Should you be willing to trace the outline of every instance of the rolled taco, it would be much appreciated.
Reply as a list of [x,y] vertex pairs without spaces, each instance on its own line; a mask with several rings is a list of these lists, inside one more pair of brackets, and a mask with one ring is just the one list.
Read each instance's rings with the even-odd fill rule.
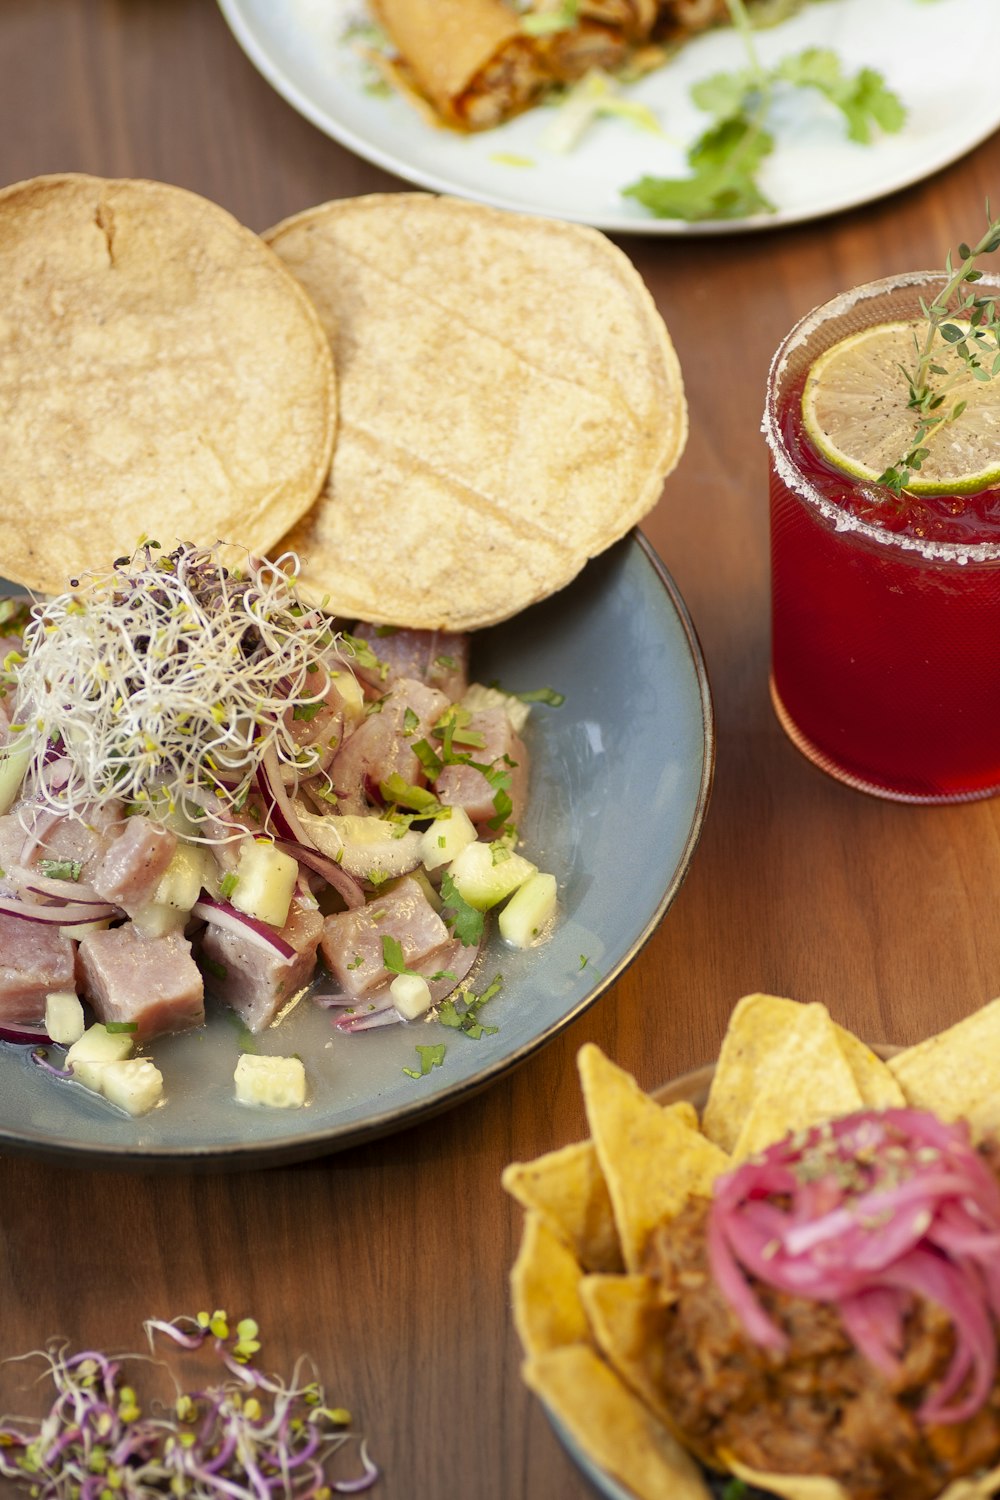
[[581,19],[571,27],[537,39],[537,54],[554,84],[571,83],[596,68],[611,73],[622,67],[629,57],[629,45],[622,31],[612,26]]
[[688,35],[702,31],[714,25],[725,23],[730,19],[726,0],[660,0],[655,27],[656,34],[662,38],[681,41]]
[[523,32],[518,14],[501,0],[372,0],[372,9],[399,55],[393,70],[400,84],[429,102],[439,120],[458,129],[471,130],[491,128],[530,105],[552,81],[531,38]]

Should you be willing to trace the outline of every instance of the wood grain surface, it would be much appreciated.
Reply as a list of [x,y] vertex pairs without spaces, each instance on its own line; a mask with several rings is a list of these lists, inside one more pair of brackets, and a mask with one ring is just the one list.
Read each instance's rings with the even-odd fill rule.
[[[18,1354],[53,1336],[120,1349],[138,1345],[143,1319],[220,1306],[259,1319],[269,1366],[286,1371],[301,1350],[313,1354],[335,1398],[352,1409],[385,1475],[376,1494],[398,1500],[567,1500],[589,1493],[520,1380],[506,1287],[521,1217],[498,1187],[502,1165],[580,1137],[584,1121],[573,1060],[581,1043],[592,1039],[650,1088],[713,1058],[735,999],[757,988],[827,1004],[838,1019],[870,1040],[908,1043],[950,1023],[1000,992],[1000,802],[924,810],[870,800],[827,779],[804,761],[779,732],[768,701],[768,555],[765,452],[759,428],[767,363],[782,334],[804,311],[846,286],[903,268],[941,264],[947,248],[978,233],[987,196],[1000,200],[1000,135],[943,173],[875,205],[809,226],[720,239],[621,239],[663,310],[684,368],[692,422],[687,452],[645,528],[688,601],[705,650],[718,720],[717,776],[706,828],[687,882],[654,938],[612,991],[550,1045],[480,1097],[409,1132],[302,1167],[232,1175],[161,1175],[68,1169],[14,1156],[0,1161],[0,1357]],[[162,178],[211,196],[256,230],[324,199],[402,186],[326,138],[275,95],[240,52],[211,0],[4,0],[0,14],[0,184],[61,169]],[[0,1410],[23,1405],[20,1367],[0,1367]]]

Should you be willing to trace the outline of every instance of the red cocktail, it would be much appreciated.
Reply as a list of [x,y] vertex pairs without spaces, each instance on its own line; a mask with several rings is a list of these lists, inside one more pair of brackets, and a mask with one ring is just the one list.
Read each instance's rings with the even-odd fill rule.
[[772,697],[779,719],[792,741],[816,764],[853,786],[899,800],[945,802],[985,796],[1000,790],[1000,488],[957,496],[901,496],[851,477],[821,458],[803,427],[802,393],[807,371],[822,352],[865,326],[919,316],[919,292],[932,296],[943,277],[902,277],[860,289],[811,314],[785,341],[772,366],[764,425],[771,452],[772,624]]

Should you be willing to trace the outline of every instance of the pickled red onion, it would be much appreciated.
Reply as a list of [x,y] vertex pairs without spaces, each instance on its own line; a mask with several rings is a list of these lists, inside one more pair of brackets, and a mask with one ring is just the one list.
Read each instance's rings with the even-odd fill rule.
[[985,1403],[997,1371],[997,1326],[1000,1322],[1000,1182],[971,1144],[965,1122],[946,1124],[927,1112],[901,1108],[878,1112],[861,1112],[790,1136],[717,1180],[708,1225],[708,1255],[716,1284],[754,1342],[780,1353],[788,1348],[788,1336],[763,1308],[749,1278],[796,1297],[835,1304],[854,1347],[889,1379],[898,1372],[905,1314],[914,1296],[944,1308],[953,1325],[955,1348],[948,1370],[916,1414],[923,1422],[956,1423],[969,1419]]

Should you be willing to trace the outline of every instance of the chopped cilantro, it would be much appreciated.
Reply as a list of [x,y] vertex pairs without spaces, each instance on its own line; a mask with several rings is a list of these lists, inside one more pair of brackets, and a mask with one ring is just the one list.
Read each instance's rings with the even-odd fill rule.
[[445,921],[455,937],[465,946],[477,946],[481,940],[484,926],[484,914],[468,904],[458,890],[451,875],[446,872],[442,878],[441,895],[444,904],[442,914]]
[[397,772],[393,772],[388,778],[380,783],[379,788],[380,794],[386,802],[413,809],[425,817],[431,816],[441,806],[437,798],[427,789],[409,783]]
[[442,1065],[446,1052],[446,1044],[441,1043],[432,1045],[417,1045],[415,1049],[420,1061],[420,1069],[403,1068],[404,1075],[417,1079],[429,1073],[433,1067]]
[[581,971],[586,967],[589,961],[588,956],[584,954],[581,954],[580,957],[579,967]]
[[82,862],[69,859],[43,859],[38,860],[38,868],[41,873],[49,878],[72,881],[79,881],[82,869]]
[[443,767],[443,762],[433,748],[425,738],[413,743],[413,749],[428,779],[435,780]]
[[109,1021],[105,1023],[105,1030],[110,1034],[130,1034],[138,1031],[138,1023],[134,1021]]
[[225,980],[228,971],[226,965],[216,960],[210,958],[203,955],[202,960],[203,965],[213,977],[220,981]]
[[507,790],[503,787],[499,787],[493,798],[493,805],[496,810],[495,816],[488,820],[488,826],[495,831],[501,828],[509,817],[513,810],[513,803]]
[[544,703],[553,707],[561,707],[565,702],[565,695],[549,687],[513,694],[520,701],[527,704],[536,703]]
[[419,717],[415,711],[410,707],[406,707],[404,714],[403,725],[403,731],[405,736],[409,736],[413,734],[418,727],[420,722]]
[[239,883],[239,878],[235,871],[229,871],[219,880],[219,894],[222,899],[227,900],[231,898]]
[[293,711],[293,720],[311,722],[324,706],[324,699],[319,699],[313,703],[301,703],[296,705]]
[[374,652],[367,641],[345,632],[341,638],[349,648],[358,666],[378,673],[379,677],[383,680],[388,676],[389,664],[380,659]]
[[406,965],[401,945],[398,940],[385,933],[382,937],[382,954],[384,967],[389,971],[396,974],[415,974],[415,971]]
[[434,665],[448,671],[454,671],[458,669],[459,663],[453,656],[447,655],[440,655],[435,658]]
[[438,1019],[443,1025],[460,1030],[472,1039],[478,1039],[484,1035],[496,1034],[497,1026],[484,1026],[478,1019],[479,1012],[485,1004],[497,994],[502,986],[502,978],[498,974],[484,992],[478,996],[463,988],[457,1000],[451,997],[443,1001],[439,1009]]
[[363,957],[360,953],[355,955],[352,961],[346,966],[348,970],[354,970],[361,967],[364,961]]

